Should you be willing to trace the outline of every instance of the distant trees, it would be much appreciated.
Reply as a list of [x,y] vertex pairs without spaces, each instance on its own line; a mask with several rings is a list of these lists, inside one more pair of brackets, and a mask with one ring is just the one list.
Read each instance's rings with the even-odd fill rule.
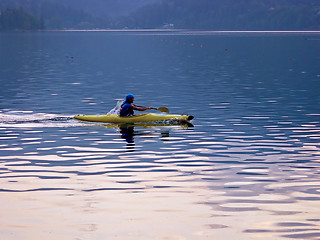
[[[86,0],[75,0],[69,1],[59,0],[0,0],[0,6],[12,6],[3,11],[0,10],[0,30],[30,30],[47,28],[48,29],[83,29],[106,28],[166,28],[170,27],[192,29],[217,30],[320,30],[320,0],[134,0],[130,0],[131,5],[139,2],[141,7],[137,10],[133,12],[128,10],[126,5],[126,12],[131,13],[126,16],[110,15],[110,11],[121,12],[120,1],[112,0],[96,0],[91,2],[97,4],[92,11],[88,11],[92,6]],[[97,6],[103,6],[98,12]],[[23,5],[23,8],[16,8]],[[125,1],[129,4],[129,0]],[[151,4],[146,5],[147,2]],[[115,10],[119,7],[118,11]]]
[[23,30],[37,30],[46,28],[47,29],[86,29],[101,28],[106,27],[106,21],[88,14],[81,10],[76,10],[70,7],[57,4],[53,2],[43,3],[38,5],[33,2],[25,8],[7,8],[2,12],[0,8],[0,31]]
[[25,12],[22,8],[16,9],[7,8],[6,10],[2,11],[0,9],[0,31],[21,30],[35,30],[44,29],[44,25],[43,20],[37,18],[30,14]]
[[47,2],[49,3],[39,5],[35,14],[43,16],[45,25],[47,29],[87,29],[102,28],[106,26],[105,20],[93,16],[89,14],[82,10],[77,10],[69,6],[66,6],[52,2]]
[[141,28],[154,28],[162,26],[165,23],[172,23],[178,28],[208,29],[215,30],[307,30],[320,28],[320,4],[319,0],[162,0],[162,2],[156,4],[143,7],[128,17],[123,19],[121,23],[123,26]]

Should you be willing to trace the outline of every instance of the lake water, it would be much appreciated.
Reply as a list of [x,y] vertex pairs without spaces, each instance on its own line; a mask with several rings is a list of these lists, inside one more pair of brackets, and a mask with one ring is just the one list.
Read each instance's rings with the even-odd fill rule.
[[[162,240],[217,239],[221,240],[278,239],[320,239],[320,33],[176,32],[68,32],[0,33],[0,239],[122,239]],[[117,126],[82,122],[71,118],[77,114],[104,114],[114,107],[118,99],[124,98],[127,93],[134,93],[136,104],[157,107],[164,106],[169,108],[171,113],[195,115],[192,126],[163,123],[121,129]],[[127,142],[122,136],[123,131],[133,131],[133,142]]]

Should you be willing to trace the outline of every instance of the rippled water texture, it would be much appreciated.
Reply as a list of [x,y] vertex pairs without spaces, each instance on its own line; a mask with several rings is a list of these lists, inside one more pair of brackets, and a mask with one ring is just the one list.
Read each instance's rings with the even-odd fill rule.
[[[0,239],[7,239],[189,239],[271,239],[320,239],[320,96],[320,35],[303,33],[189,33],[184,34],[148,32],[139,33],[105,32],[53,32],[49,33],[0,33]],[[122,98],[129,92],[135,93],[137,105],[167,106],[172,113],[186,113],[194,115],[193,126],[165,123],[146,124],[125,126],[81,122],[71,117],[76,114],[104,114],[116,105],[116,99]]]

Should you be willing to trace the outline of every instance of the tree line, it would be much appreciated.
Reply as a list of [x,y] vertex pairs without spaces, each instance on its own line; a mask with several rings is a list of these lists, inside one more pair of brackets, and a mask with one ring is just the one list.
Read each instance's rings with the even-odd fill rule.
[[3,11],[0,10],[0,31],[22,30],[35,30],[44,29],[44,23],[42,19],[39,19],[32,15],[24,11],[22,8],[16,9],[15,9],[8,8]]
[[138,27],[143,28],[152,28],[161,26],[166,23],[171,23],[177,28],[205,29],[216,30],[303,30],[320,29],[320,0],[163,0],[162,2],[152,5],[146,6],[140,9],[133,14],[123,19],[119,23],[123,26],[127,25],[130,28]]
[[50,29],[66,29],[123,28],[159,28],[163,27],[192,29],[215,30],[320,30],[320,0],[164,0],[152,1],[152,4],[145,5],[134,12],[124,16],[94,16],[83,10],[70,5],[66,6],[53,1],[48,1],[42,0],[41,2],[31,1],[24,9],[20,8],[15,9],[9,8],[0,12],[0,30],[19,30]]

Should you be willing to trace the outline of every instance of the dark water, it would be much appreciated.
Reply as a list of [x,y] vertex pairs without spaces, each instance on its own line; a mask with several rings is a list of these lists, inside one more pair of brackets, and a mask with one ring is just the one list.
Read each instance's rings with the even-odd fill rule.
[[[0,212],[0,239],[231,239],[320,239],[320,41],[320,33],[215,33],[107,32],[47,32],[43,33],[0,33]],[[135,94],[135,102],[140,105],[165,106],[173,113],[186,113],[194,115],[193,127],[166,123],[138,126],[128,129],[121,129],[117,126],[80,122],[71,117],[76,114],[104,114],[116,105],[116,99],[122,98],[129,92]],[[133,139],[126,141],[124,134],[133,135]]]

